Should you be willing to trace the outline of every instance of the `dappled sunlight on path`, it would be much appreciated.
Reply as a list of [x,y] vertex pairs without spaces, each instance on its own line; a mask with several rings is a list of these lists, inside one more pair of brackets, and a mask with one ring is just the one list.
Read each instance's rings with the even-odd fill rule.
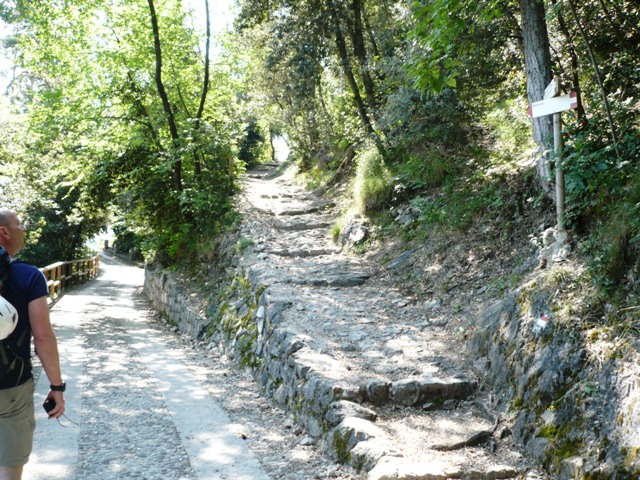
[[66,399],[68,419],[62,419],[63,426],[48,420],[39,405],[46,394],[48,383],[45,375],[40,375],[36,386],[37,424],[33,455],[25,470],[24,480],[83,479],[213,479],[264,480],[269,479],[236,433],[237,429],[190,372],[181,351],[167,347],[164,335],[148,323],[151,312],[138,296],[144,277],[143,269],[125,265],[114,259],[104,256],[99,278],[66,294],[52,310],[52,319],[59,341],[63,374],[68,386]]

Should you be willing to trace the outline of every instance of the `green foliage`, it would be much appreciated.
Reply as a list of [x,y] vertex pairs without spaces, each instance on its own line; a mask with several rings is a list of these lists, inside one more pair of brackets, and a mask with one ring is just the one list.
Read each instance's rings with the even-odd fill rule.
[[254,244],[254,242],[251,238],[243,237],[237,241],[236,246],[236,254],[241,255],[242,255],[245,249]]
[[72,260],[85,254],[84,242],[97,233],[105,223],[105,216],[86,193],[85,178],[72,168],[65,169],[61,156],[56,151],[34,152],[30,149],[30,139],[26,137],[26,117],[3,102],[1,119],[0,164],[3,173],[0,179],[0,191],[2,195],[2,206],[15,210],[27,226],[27,245],[20,255],[22,260],[42,267],[60,260]]
[[41,166],[33,162],[31,157],[29,157],[21,130],[24,126],[25,117],[9,105],[4,98],[0,96],[0,193],[2,200],[2,206],[17,211],[20,217],[25,217],[26,210],[33,198],[37,196],[32,180],[40,175]]
[[391,198],[392,190],[391,174],[386,166],[382,157],[375,148],[370,147],[361,153],[356,157],[357,168],[354,186],[354,197],[358,211],[365,214],[380,210],[386,206]]
[[640,177],[637,173],[634,177],[628,179],[621,195],[621,199],[606,206],[607,215],[593,224],[591,234],[580,243],[583,252],[590,258],[590,268],[597,281],[606,291],[621,293],[620,288],[621,284],[629,281],[629,288],[640,294],[635,276],[640,258]]
[[394,191],[396,200],[402,200],[408,196],[434,188],[441,186],[445,180],[447,176],[455,170],[450,157],[445,152],[435,149],[425,152],[422,157],[414,153],[404,162],[393,165],[394,173]]
[[580,243],[583,252],[588,256],[593,278],[608,292],[621,292],[620,287],[626,285],[629,289],[637,291],[637,286],[633,279],[640,255],[640,153],[640,132],[638,112],[633,106],[633,99],[623,99],[616,94],[610,102],[614,122],[618,129],[618,156],[610,138],[610,127],[603,110],[600,100],[597,96],[590,99],[594,108],[586,123],[573,123],[569,125],[563,163],[567,203],[567,217],[570,225],[578,231],[587,233]]
[[241,124],[235,111],[241,76],[226,63],[219,65],[211,62],[209,89],[201,116],[196,116],[202,97],[203,60],[198,53],[199,35],[188,26],[182,2],[171,0],[156,5],[163,64],[162,77],[175,119],[177,132],[170,131],[165,110],[156,86],[155,57],[150,12],[146,2],[129,5],[126,9],[118,2],[67,2],[63,10],[49,2],[19,2],[5,13],[7,17],[20,18],[20,28],[11,43],[20,68],[14,85],[21,96],[15,97],[28,113],[27,156],[45,160],[39,169],[45,173],[35,181],[40,191],[53,192],[37,202],[34,214],[44,226],[37,233],[50,251],[57,242],[72,248],[105,225],[107,209],[111,206],[137,236],[144,236],[144,250],[149,254],[155,252],[167,262],[179,261],[189,255],[198,241],[214,235],[232,221],[230,196],[234,191],[234,179],[240,168],[234,160],[234,146]]
[[402,152],[424,148],[424,145],[445,145],[451,147],[464,145],[467,140],[470,121],[469,111],[458,99],[455,90],[447,89],[438,95],[424,96],[416,89],[403,86],[389,93],[382,111],[380,123],[387,133],[387,138],[392,146],[392,157],[402,156]]
[[337,243],[342,229],[342,222],[340,221],[336,221],[330,228],[329,233],[331,240],[335,243]]
[[596,109],[586,125],[572,124],[567,130],[568,141],[565,149],[563,163],[567,201],[567,216],[570,222],[578,225],[582,222],[588,222],[590,216],[605,212],[608,206],[620,200],[630,177],[638,172],[638,159],[640,159],[640,136],[638,112],[629,108],[629,101],[612,103],[614,122],[621,126],[620,131],[619,148],[621,156],[617,156],[614,146],[610,143],[609,125],[599,102],[596,96],[592,101]]
[[257,122],[255,118],[249,119],[249,121],[244,134],[244,138],[240,141],[238,149],[238,159],[244,161],[248,167],[261,163],[265,156],[264,153],[266,151],[265,144],[265,137],[263,134],[261,127]]
[[[221,58],[209,61],[211,81],[202,116],[197,118],[204,73],[200,35],[192,30],[179,0],[156,1],[163,59],[163,79],[176,121],[177,137],[168,129],[166,113],[157,91],[149,10],[146,2],[67,1],[63,10],[56,1],[3,2],[0,15],[20,28],[5,42],[18,64],[12,97],[26,118],[13,112],[0,133],[3,202],[32,220],[31,255],[44,261],[47,250],[67,256],[108,221],[105,212],[111,209],[134,236],[126,240],[147,255],[155,252],[167,261],[180,262],[237,219],[230,202],[243,166],[269,158],[268,135],[276,131],[286,139],[311,188],[323,183],[341,163],[348,145],[365,151],[358,157],[355,190],[360,210],[374,213],[393,203],[410,202],[420,213],[422,225],[443,224],[463,228],[481,213],[513,219],[524,212],[527,201],[537,205],[544,196],[534,186],[533,169],[523,166],[531,147],[519,29],[517,2],[454,0],[417,0],[407,9],[385,0],[351,3],[347,9],[341,2],[241,0],[238,32],[220,38]],[[602,281],[622,283],[635,263],[639,221],[635,198],[640,150],[637,101],[640,96],[637,60],[640,54],[640,9],[631,2],[580,2],[565,33],[559,19],[571,15],[561,1],[546,13],[558,73],[567,89],[580,86],[589,122],[574,122],[567,112],[566,146],[567,216],[570,227],[589,244],[609,244],[588,249]],[[581,19],[609,97],[618,138],[617,155],[586,46],[574,26]],[[384,162],[371,146],[371,141],[385,153]]]
[[[28,239],[27,246],[21,255],[22,259],[35,265],[44,266],[62,260],[81,258],[85,252],[84,244],[86,240],[97,233],[106,222],[104,215],[101,211],[94,210],[90,202],[83,198],[83,190],[81,185],[64,182],[51,178],[50,198],[42,198],[36,199],[27,207],[28,229]],[[85,206],[84,212],[79,206]]]
[[499,204],[499,200],[494,199],[493,195],[495,191],[490,184],[480,191],[470,190],[463,185],[451,183],[444,190],[445,194],[436,194],[429,196],[417,196],[411,199],[410,203],[419,213],[419,229],[427,232],[434,226],[441,226],[456,229],[463,229],[482,212],[486,212],[492,208],[492,203]]
[[525,160],[535,148],[535,144],[531,132],[530,120],[526,112],[527,106],[523,98],[517,98],[505,99],[488,108],[483,120],[491,129],[490,137],[494,141],[491,146],[491,153],[494,157],[494,163],[496,168],[502,164],[512,166]]
[[114,247],[117,253],[130,255],[132,259],[140,260],[144,259],[145,247],[145,237],[128,228],[124,221],[113,225],[112,227],[115,237]]
[[417,42],[419,49],[409,67],[415,79],[415,86],[422,91],[428,91],[436,94],[442,92],[447,87],[456,87],[458,77],[468,59],[476,50],[475,34],[479,28],[502,15],[501,2],[494,0],[473,1],[465,0],[433,0],[425,1],[415,0],[412,5],[415,23],[409,37]]

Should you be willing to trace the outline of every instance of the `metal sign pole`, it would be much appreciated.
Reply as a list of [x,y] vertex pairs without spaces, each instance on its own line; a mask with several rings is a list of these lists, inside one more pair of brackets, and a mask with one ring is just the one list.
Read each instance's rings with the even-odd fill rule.
[[553,114],[554,147],[555,155],[556,196],[557,224],[558,232],[565,231],[564,222],[565,189],[564,186],[564,176],[562,162],[562,151],[563,147],[562,132],[562,127],[561,112]]

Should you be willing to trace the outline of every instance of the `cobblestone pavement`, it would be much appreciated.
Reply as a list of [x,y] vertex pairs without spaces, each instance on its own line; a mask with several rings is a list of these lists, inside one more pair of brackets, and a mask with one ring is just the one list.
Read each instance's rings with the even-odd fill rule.
[[[42,408],[36,411],[37,423],[33,454],[23,476],[27,480],[66,480],[143,479],[147,480],[262,479],[352,478],[349,474],[322,457],[298,428],[280,412],[273,411],[248,375],[237,369],[233,363],[207,352],[196,344],[169,331],[150,309],[140,294],[144,271],[103,256],[100,278],[65,295],[52,309],[52,319],[59,340],[64,378],[68,382],[67,417],[59,423],[47,419]],[[36,405],[45,398],[47,386],[46,376],[37,373]]]

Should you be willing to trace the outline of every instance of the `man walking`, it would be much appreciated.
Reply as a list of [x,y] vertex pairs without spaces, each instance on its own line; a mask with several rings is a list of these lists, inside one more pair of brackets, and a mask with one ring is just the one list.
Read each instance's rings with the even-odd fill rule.
[[15,212],[5,208],[0,208],[0,244],[8,253],[0,256],[0,269],[8,267],[8,277],[2,288],[2,296],[14,306],[19,316],[16,328],[4,342],[12,345],[17,354],[24,360],[24,367],[15,374],[6,376],[0,380],[0,480],[21,480],[23,467],[27,462],[31,453],[35,426],[34,407],[34,383],[30,359],[30,343],[33,338],[36,353],[39,357],[51,385],[47,400],[53,400],[55,405],[49,413],[49,418],[59,418],[65,411],[64,395],[65,385],[62,380],[56,337],[50,321],[47,299],[48,292],[46,280],[39,269],[13,259],[24,247],[25,228],[20,222]]

